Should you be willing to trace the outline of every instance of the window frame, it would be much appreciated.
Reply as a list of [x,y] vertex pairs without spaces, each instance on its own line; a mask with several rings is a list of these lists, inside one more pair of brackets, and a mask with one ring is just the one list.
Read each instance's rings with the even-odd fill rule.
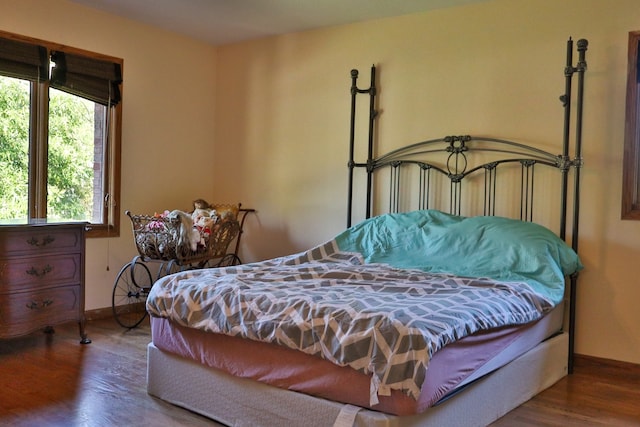
[[640,220],[640,121],[638,117],[640,110],[640,99],[639,95],[640,81],[638,62],[640,58],[640,31],[630,31],[628,39],[627,86],[626,90],[625,131],[623,162],[622,211],[621,219]]
[[[32,87],[36,87],[31,96],[31,106],[29,164],[29,186],[28,217],[29,221],[46,218],[46,201],[48,165],[47,153],[48,135],[49,81],[44,79],[38,82],[32,82]],[[88,223],[86,237],[118,237],[120,232],[120,211],[119,206],[121,183],[121,147],[122,125],[122,100],[115,105],[107,108],[109,128],[106,132],[106,145],[102,176],[106,198],[103,202],[103,217],[101,223]],[[111,62],[117,64],[123,69],[123,59],[30,37],[5,32],[0,30],[0,37],[12,40],[43,46],[47,49],[47,53],[54,51],[83,56],[92,59]],[[119,90],[122,92],[122,83]]]

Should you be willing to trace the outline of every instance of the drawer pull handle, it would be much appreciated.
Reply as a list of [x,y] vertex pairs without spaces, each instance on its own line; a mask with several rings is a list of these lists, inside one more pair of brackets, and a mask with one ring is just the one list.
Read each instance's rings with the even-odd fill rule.
[[53,300],[48,299],[44,299],[39,305],[39,303],[35,301],[31,301],[31,302],[26,304],[26,307],[33,310],[40,308],[44,308],[52,304],[53,304]]
[[55,237],[53,237],[49,235],[48,235],[41,240],[43,241],[39,241],[36,237],[32,237],[26,242],[30,245],[38,247],[43,247],[55,241]]
[[42,277],[53,270],[53,267],[48,264],[41,270],[38,270],[34,267],[32,267],[28,270],[26,270],[26,273],[37,277]]

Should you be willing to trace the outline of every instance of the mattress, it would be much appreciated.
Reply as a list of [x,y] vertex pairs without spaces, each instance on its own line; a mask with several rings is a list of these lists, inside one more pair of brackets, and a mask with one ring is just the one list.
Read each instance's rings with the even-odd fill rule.
[[380,396],[380,403],[371,407],[369,400],[370,378],[354,369],[335,365],[323,359],[271,344],[218,334],[209,333],[175,324],[166,319],[151,317],[153,345],[161,350],[225,372],[236,377],[250,379],[281,388],[395,415],[408,415],[420,413],[437,404],[471,383],[515,359],[560,330],[563,319],[563,306],[561,304],[541,319],[528,325],[503,327],[469,336],[457,342],[448,345],[436,353],[431,360],[419,398],[415,400],[397,390],[392,390],[390,396]]

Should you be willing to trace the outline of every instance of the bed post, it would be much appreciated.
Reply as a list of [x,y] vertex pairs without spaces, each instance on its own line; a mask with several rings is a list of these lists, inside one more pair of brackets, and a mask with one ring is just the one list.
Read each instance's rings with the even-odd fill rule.
[[[376,88],[375,83],[376,69],[374,64],[371,69],[371,83],[369,89],[358,89],[357,84],[357,80],[359,72],[355,69],[351,70],[351,111],[350,134],[349,156],[348,167],[349,171],[348,178],[347,228],[352,225],[353,189],[353,173],[355,167],[367,167],[367,191],[366,218],[371,217],[372,178],[374,130],[374,124],[377,113],[375,109],[375,104]],[[368,93],[370,96],[370,100],[368,136],[368,152],[367,163],[356,163],[354,159],[355,141],[356,95],[360,93]]]
[[[575,146],[575,157],[572,164],[575,168],[574,183],[572,230],[572,248],[578,253],[579,212],[580,210],[580,176],[583,159],[582,158],[582,130],[583,108],[584,80],[584,75],[587,65],[585,57],[588,44],[587,39],[580,39],[577,43],[577,48],[579,56],[577,66],[575,70],[578,74],[578,83],[576,125]],[[575,339],[574,340],[575,326],[575,318],[577,285],[578,271],[570,277],[570,323],[568,372],[573,374],[573,362]]]
[[[575,168],[574,173],[574,186],[572,212],[572,247],[577,253],[578,247],[579,215],[580,205],[580,173],[582,165],[582,121],[583,109],[584,75],[586,68],[585,55],[589,41],[581,39],[576,43],[579,56],[577,66],[573,68],[573,41],[570,37],[567,44],[567,60],[565,70],[565,94],[560,97],[565,109],[562,160],[567,166],[563,170],[562,205],[560,230],[559,234],[562,239],[566,239],[567,208],[568,174],[571,167]],[[570,276],[569,303],[569,332],[568,367],[568,374],[573,373],[574,352],[575,344],[575,322],[577,283],[578,274],[577,272]],[[578,72],[578,91],[576,101],[576,114],[575,155],[574,159],[570,161],[569,154],[571,115],[571,87],[573,74]]]
[[371,66],[371,82],[369,91],[370,99],[369,117],[368,140],[367,172],[366,218],[371,217],[372,199],[372,187],[374,152],[373,154],[374,132],[374,122],[377,115],[375,108],[376,87],[375,82],[376,71],[375,66]]
[[[564,119],[563,138],[562,157],[563,161],[568,162],[569,158],[570,131],[571,115],[571,104],[572,78],[574,72],[572,54],[573,56],[573,41],[571,36],[567,42],[566,54],[565,79],[565,92],[560,98],[563,104],[564,110]],[[566,238],[567,208],[568,177],[569,167],[563,169],[561,209],[560,226],[559,235],[564,241]]]
[[351,73],[351,104],[350,127],[349,155],[348,166],[348,191],[347,214],[347,228],[351,226],[352,216],[353,194],[353,177],[355,164],[354,161],[354,149],[355,127],[356,103],[356,96],[358,92],[357,86],[358,70],[352,68]]
[[584,81],[584,74],[587,68],[587,64],[585,59],[588,42],[586,39],[580,39],[577,44],[577,48],[579,57],[576,69],[578,73],[577,113],[576,118],[575,155],[573,166],[576,168],[575,173],[574,206],[573,229],[572,236],[572,248],[577,251],[578,245],[578,238],[580,198],[578,197],[580,188],[580,173],[582,165],[582,133],[583,111]]

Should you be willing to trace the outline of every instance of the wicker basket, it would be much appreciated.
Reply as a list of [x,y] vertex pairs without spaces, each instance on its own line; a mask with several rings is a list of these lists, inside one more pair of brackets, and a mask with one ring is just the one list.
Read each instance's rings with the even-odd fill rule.
[[239,235],[240,227],[236,216],[228,215],[218,220],[210,229],[209,235],[203,238],[203,244],[198,244],[196,251],[192,250],[189,243],[181,242],[181,229],[183,225],[180,217],[162,216],[134,215],[126,211],[127,216],[131,219],[135,243],[139,254],[146,260],[174,261],[179,265],[187,265],[195,263],[199,263],[224,256],[230,243]]

